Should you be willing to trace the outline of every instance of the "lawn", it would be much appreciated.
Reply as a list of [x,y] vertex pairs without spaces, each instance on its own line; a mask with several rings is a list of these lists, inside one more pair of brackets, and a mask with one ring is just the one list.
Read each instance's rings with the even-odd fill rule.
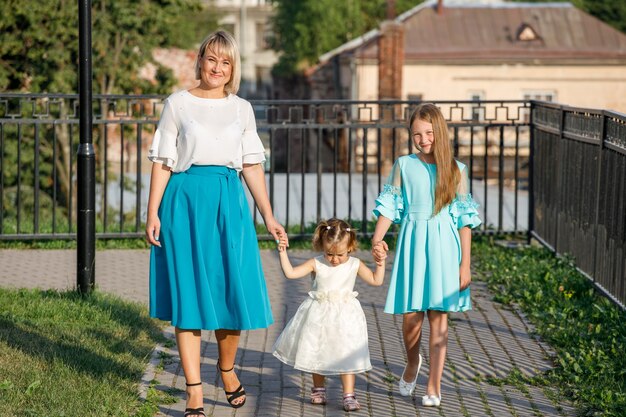
[[[473,260],[476,278],[486,281],[498,301],[505,305],[517,305],[534,325],[539,336],[556,350],[556,355],[553,359],[555,367],[552,371],[522,382],[556,387],[565,396],[571,399],[585,416],[626,416],[626,313],[598,292],[586,278],[575,269],[571,259],[554,257],[546,248],[530,247],[515,249],[495,245],[492,238],[477,238],[473,247]],[[518,373],[514,373],[510,378],[524,378]],[[490,381],[496,384],[504,382],[512,383],[516,381]]]
[[[161,332],[160,322],[150,319],[144,306],[99,293],[84,297],[72,292],[0,289],[0,417],[34,416],[65,417],[82,415],[147,417],[155,414],[158,405],[172,400],[168,394],[149,389],[147,402],[139,398],[138,385],[152,350],[157,343],[167,343]],[[531,384],[556,388],[559,394],[572,400],[585,416],[623,416],[626,402],[626,313],[597,292],[586,278],[577,272],[570,259],[555,257],[543,247],[508,248],[494,244],[493,237],[476,237],[473,246],[474,278],[486,281],[499,302],[522,310],[535,327],[538,335],[555,349],[554,370],[528,379],[519,371],[499,380],[491,377],[490,384]],[[294,246],[311,247],[307,242],[294,242]],[[273,247],[273,241],[261,245]],[[367,242],[363,242],[362,248],[367,249]]]
[[[31,416],[64,417],[84,415],[109,416],[152,416],[156,408],[152,401],[142,402],[138,394],[138,387],[150,354],[156,344],[165,342],[159,323],[149,318],[144,306],[123,301],[118,298],[96,292],[84,297],[72,292],[29,290],[12,290],[0,288],[0,417]],[[161,397],[153,402],[164,401]],[[150,398],[156,393],[151,390]]]

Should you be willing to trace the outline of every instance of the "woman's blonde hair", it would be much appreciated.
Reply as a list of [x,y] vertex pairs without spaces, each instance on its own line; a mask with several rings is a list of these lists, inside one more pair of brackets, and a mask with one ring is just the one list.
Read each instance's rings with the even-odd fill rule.
[[460,172],[452,154],[447,124],[439,108],[433,104],[429,103],[425,103],[418,106],[411,116],[409,123],[409,133],[412,139],[412,128],[414,121],[418,119],[432,124],[434,137],[433,148],[433,154],[436,165],[437,174],[433,215],[436,215],[442,208],[451,203],[455,197],[460,178]]
[[333,247],[348,238],[347,249],[350,252],[355,251],[357,247],[356,232],[348,223],[342,220],[334,218],[327,220],[323,220],[319,222],[313,236],[313,248],[318,251],[323,251],[325,247]]
[[235,40],[231,34],[223,30],[219,30],[206,37],[200,46],[195,64],[195,76],[196,80],[200,80],[201,66],[201,60],[209,49],[218,56],[226,56],[230,60],[232,69],[231,73],[231,77],[224,89],[227,94],[236,94],[239,89],[241,78],[241,62],[239,49]]

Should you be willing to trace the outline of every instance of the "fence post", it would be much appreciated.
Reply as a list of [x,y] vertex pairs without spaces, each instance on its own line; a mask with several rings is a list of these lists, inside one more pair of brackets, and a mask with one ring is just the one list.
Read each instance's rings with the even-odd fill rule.
[[529,156],[528,179],[529,182],[528,187],[529,191],[528,196],[529,196],[528,217],[528,224],[527,243],[530,244],[534,230],[535,209],[534,192],[534,133],[535,129],[534,122],[534,112],[536,107],[535,102],[531,100],[530,105],[530,114],[529,121],[530,125],[529,140]]
[[90,293],[95,284],[95,153],[92,141],[92,77],[91,14],[91,0],[80,0],[79,5],[79,94],[80,142],[77,153],[77,284],[77,288],[80,293]]
[[[563,105],[559,105],[559,140],[557,141],[556,156],[556,168],[557,166],[556,174],[557,180],[556,179],[557,189],[560,189],[562,178],[562,150],[564,138],[565,120],[565,111]],[[561,206],[561,199],[559,195],[557,195],[555,203],[556,209],[554,226],[555,228],[553,249],[555,254],[558,254],[559,225]]]
[[594,283],[596,282],[596,278],[598,274],[597,267],[598,239],[599,213],[600,204],[602,167],[603,152],[606,130],[606,122],[607,118],[606,114],[602,111],[602,121],[600,127],[600,143],[598,151],[597,173],[596,192],[595,217],[594,224],[594,244],[592,278]]

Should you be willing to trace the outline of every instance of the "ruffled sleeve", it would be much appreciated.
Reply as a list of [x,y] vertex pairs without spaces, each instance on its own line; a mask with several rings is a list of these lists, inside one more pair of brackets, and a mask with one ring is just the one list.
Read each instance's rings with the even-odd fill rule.
[[376,218],[383,216],[391,220],[395,223],[400,223],[404,209],[404,201],[402,191],[402,181],[399,161],[396,161],[389,177],[381,192],[375,202],[376,206],[373,213]]
[[467,170],[464,166],[460,166],[461,174],[461,179],[457,188],[456,196],[449,206],[449,212],[458,229],[465,227],[475,228],[479,226],[482,222],[479,216],[478,210],[479,206],[473,199],[471,194],[469,191],[469,180]]
[[177,140],[179,128],[173,111],[173,107],[169,99],[166,99],[161,117],[150,148],[148,154],[148,159],[154,162],[163,164],[173,169],[178,161]]
[[251,104],[246,101],[247,107],[243,112],[243,123],[245,127],[244,129],[242,141],[242,156],[243,164],[255,164],[262,163],[266,160],[264,147],[257,132],[256,123],[253,109]]

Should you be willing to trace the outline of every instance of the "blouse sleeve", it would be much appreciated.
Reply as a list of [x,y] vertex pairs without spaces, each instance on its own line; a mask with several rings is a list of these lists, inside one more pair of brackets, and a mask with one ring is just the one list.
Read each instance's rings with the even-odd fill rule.
[[244,119],[244,129],[242,141],[242,152],[243,164],[255,164],[262,163],[266,160],[264,147],[257,132],[254,112],[252,106],[248,101],[247,104],[247,114]]
[[178,126],[170,100],[166,100],[161,117],[150,148],[148,155],[149,160],[163,164],[171,168],[175,168],[178,158],[177,146]]
[[402,181],[399,161],[396,161],[387,181],[375,202],[376,206],[373,213],[376,218],[383,216],[391,220],[395,223],[400,223],[401,221],[404,210],[404,202],[402,192]]
[[459,167],[461,171],[461,177],[455,198],[449,206],[449,212],[458,229],[465,227],[476,228],[482,223],[477,210],[479,206],[473,199],[469,189],[469,180],[467,172],[467,168],[463,166],[464,167]]

